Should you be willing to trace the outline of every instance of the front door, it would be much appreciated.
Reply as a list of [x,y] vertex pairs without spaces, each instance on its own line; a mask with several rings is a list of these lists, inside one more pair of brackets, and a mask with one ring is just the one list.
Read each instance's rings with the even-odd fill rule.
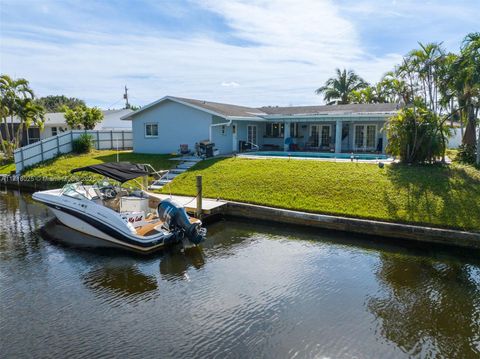
[[248,125],[247,128],[247,142],[257,145],[257,126],[255,125]]

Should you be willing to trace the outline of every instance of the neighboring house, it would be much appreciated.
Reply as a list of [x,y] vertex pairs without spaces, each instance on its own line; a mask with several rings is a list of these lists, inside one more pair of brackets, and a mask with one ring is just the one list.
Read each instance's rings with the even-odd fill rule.
[[[69,130],[69,128],[64,117],[64,113],[60,112],[54,113],[46,113],[45,118],[44,127],[42,131],[36,126],[31,126],[28,131],[24,131],[22,142],[22,146],[39,141],[39,140],[47,138]],[[100,123],[95,126],[94,130],[120,130],[131,131],[131,124],[121,120],[121,117],[132,113],[133,111],[129,109],[121,109],[119,110],[106,110],[102,111],[104,118]],[[5,124],[0,124],[0,129],[4,138],[6,138]],[[18,130],[18,119],[14,117],[14,131]],[[9,129],[10,127],[10,119],[8,119]]]
[[167,153],[177,151],[181,144],[187,144],[192,151],[195,147],[195,143],[205,140],[213,142],[222,155],[241,150],[242,141],[254,144],[265,150],[288,150],[294,149],[312,151],[351,152],[385,152],[386,136],[382,129],[388,118],[397,112],[397,104],[360,104],[317,106],[271,107],[253,108],[198,100],[167,96],[123,117],[122,120],[131,120],[135,153]]

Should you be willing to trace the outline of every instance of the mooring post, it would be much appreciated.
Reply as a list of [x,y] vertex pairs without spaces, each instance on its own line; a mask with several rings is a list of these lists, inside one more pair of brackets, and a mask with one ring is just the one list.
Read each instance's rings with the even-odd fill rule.
[[196,178],[197,195],[196,200],[196,217],[199,219],[201,219],[202,215],[202,176],[200,175],[199,174]]

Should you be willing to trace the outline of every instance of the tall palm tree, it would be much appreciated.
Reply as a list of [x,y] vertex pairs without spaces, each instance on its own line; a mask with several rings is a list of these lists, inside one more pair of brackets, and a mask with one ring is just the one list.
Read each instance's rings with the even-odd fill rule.
[[[466,36],[462,44],[461,50],[459,55],[453,58],[449,67],[448,71],[446,88],[445,92],[449,98],[455,98],[458,106],[458,111],[462,120],[466,125],[465,131],[462,140],[463,145],[471,150],[475,149],[476,143],[476,119],[478,111],[480,107],[480,33],[471,33]],[[480,151],[477,151],[477,163],[480,162]]]
[[324,94],[324,99],[328,105],[336,103],[339,104],[346,104],[350,102],[349,98],[352,92],[362,89],[368,86],[368,83],[364,80],[352,70],[347,70],[345,69],[341,70],[337,68],[336,71],[336,77],[329,78],[326,82],[325,85],[315,90],[317,95]]
[[[34,96],[33,90],[29,86],[29,82],[22,78],[14,79],[4,73],[0,78],[0,101],[1,109],[0,114],[5,125],[6,142],[4,139],[2,149],[4,149],[8,157],[13,157],[13,150],[20,146],[20,141],[23,131],[28,128],[31,123],[41,124],[43,116],[41,109],[33,104]],[[20,121],[16,134],[14,127],[14,119],[17,115]],[[8,123],[7,116],[10,116],[10,129]]]

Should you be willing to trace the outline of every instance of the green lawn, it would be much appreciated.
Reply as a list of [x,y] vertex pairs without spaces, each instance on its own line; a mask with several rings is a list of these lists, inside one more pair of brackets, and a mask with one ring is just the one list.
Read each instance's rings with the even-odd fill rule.
[[381,169],[376,164],[354,163],[342,163],[300,160],[250,159],[229,158],[203,161],[187,172],[178,177],[162,191],[176,194],[195,195],[195,175],[203,175],[203,192],[205,197],[218,198],[303,211],[408,223],[426,224],[441,227],[480,230],[480,171],[468,166],[453,165],[449,166],[422,166],[388,165]]
[[9,164],[0,165],[0,174],[9,174],[13,171],[15,171],[15,164],[13,163],[7,163]]
[[[106,162],[115,162],[117,159],[117,151],[113,150],[104,150],[100,151],[94,151],[88,154],[80,155],[70,154],[61,156],[52,160],[47,161],[27,170],[22,174],[25,176],[46,178],[54,180],[66,180],[70,175],[70,171],[75,168]],[[162,155],[152,154],[140,154],[129,151],[119,151],[119,161],[126,161],[135,163],[150,164],[157,170],[168,169],[177,164],[176,161],[168,160],[174,156],[167,154]],[[74,176],[86,181],[96,179],[97,177],[87,173],[78,173]]]

